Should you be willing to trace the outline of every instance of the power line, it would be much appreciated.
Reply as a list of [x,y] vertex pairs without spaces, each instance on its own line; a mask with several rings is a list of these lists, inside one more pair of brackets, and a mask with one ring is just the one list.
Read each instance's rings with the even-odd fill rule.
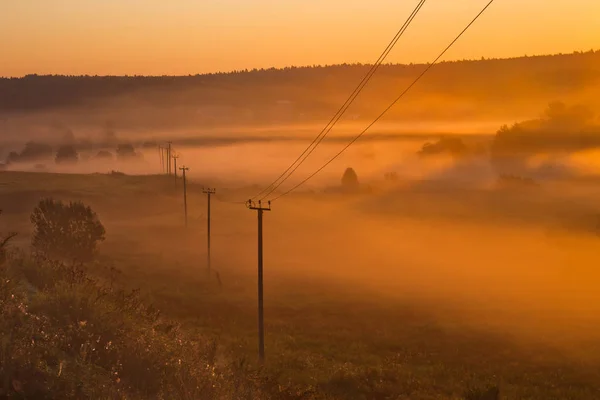
[[[349,97],[327,124],[319,134],[300,155],[279,177],[263,190],[253,197],[253,199],[263,195],[261,199],[263,199],[272,193],[284,182],[289,178],[314,150],[344,114],[361,92],[398,41],[412,22],[427,0],[420,0],[415,8],[399,30],[362,80]],[[278,183],[278,181],[286,175],[290,170],[292,170],[285,178]],[[306,157],[302,158],[306,153]],[[298,160],[300,162],[297,166]]]
[[458,35],[440,54],[434,61],[430,63],[420,75],[395,99],[382,113],[361,132],[354,138],[340,151],[322,166],[302,181],[290,189],[271,200],[272,202],[290,193],[308,181],[331,163],[361,137],[377,122],[423,77],[464,34],[494,2],[496,0],[490,0],[486,5],[473,19]]

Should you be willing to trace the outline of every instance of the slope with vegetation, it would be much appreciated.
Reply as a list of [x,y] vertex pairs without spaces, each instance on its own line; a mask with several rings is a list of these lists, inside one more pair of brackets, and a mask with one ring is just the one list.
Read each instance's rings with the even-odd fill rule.
[[[173,126],[193,123],[205,126],[311,122],[328,119],[369,69],[371,65],[345,64],[341,65],[241,71],[190,76],[170,77],[27,76],[22,78],[0,79],[0,115],[10,117],[12,113],[42,113],[48,111],[58,113],[84,109],[88,112],[86,119],[104,122],[108,111],[118,120],[121,126]],[[500,118],[530,115],[543,104],[558,98],[568,102],[590,102],[598,106],[597,92],[600,85],[600,51],[544,56],[445,62],[435,66],[398,106],[391,109],[386,118],[391,120],[427,118],[431,119]],[[357,101],[348,111],[348,118],[371,119],[384,109],[427,65],[412,65],[383,65]],[[82,118],[74,111],[70,117],[75,121]]]
[[[493,330],[463,323],[468,316],[438,303],[382,299],[343,280],[323,279],[325,260],[315,267],[304,263],[292,277],[278,274],[279,261],[269,252],[268,295],[265,303],[267,358],[265,368],[256,367],[255,263],[251,260],[251,271],[244,271],[237,254],[247,257],[246,247],[255,250],[255,233],[231,236],[231,232],[246,232],[247,209],[221,202],[214,209],[218,239],[214,243],[215,262],[226,252],[233,267],[222,269],[223,287],[209,286],[201,264],[205,254],[197,251],[206,221],[191,219],[186,235],[182,235],[180,187],[176,193],[172,178],[104,175],[74,175],[4,172],[0,193],[10,212],[3,215],[3,223],[21,232],[17,239],[29,239],[27,219],[34,208],[31,239],[15,243],[0,267],[0,341],[3,345],[0,362],[0,398],[133,399],[413,399],[498,399],[497,387],[505,398],[546,398],[595,399],[598,387],[597,350],[584,343],[572,346],[585,351],[587,362],[535,341],[522,343]],[[335,229],[309,210],[313,217],[301,213],[289,220],[290,235],[269,236],[270,252],[283,245],[303,252],[305,240],[293,234],[310,226],[312,237],[317,226],[324,236],[342,238],[340,231],[357,230],[353,219]],[[401,198],[418,201],[421,207],[402,209],[418,218],[440,207],[435,204],[427,206],[420,195],[405,194]],[[200,186],[189,184],[188,193],[193,216],[205,197]],[[316,254],[330,241],[305,247]],[[64,201],[38,201],[49,194]],[[335,205],[323,212],[335,220]],[[77,199],[91,205],[98,215],[83,204],[68,199]],[[505,318],[500,312],[489,316],[491,320]],[[495,202],[492,207],[500,210],[505,202]],[[15,248],[33,246],[33,253]],[[98,248],[82,238],[94,238]],[[75,241],[87,246],[64,246]],[[464,206],[473,208],[481,199]],[[231,196],[223,190],[218,196]]]
[[299,399],[303,396],[274,383],[258,370],[252,370],[240,359],[217,359],[216,342],[187,334],[177,323],[163,317],[156,307],[144,305],[137,292],[116,288],[111,281],[103,280],[88,271],[97,243],[104,238],[104,228],[91,209],[79,202],[67,204],[49,199],[40,201],[31,218],[34,225],[33,254],[6,248],[9,235],[0,248],[2,259],[0,270],[0,398],[71,399]]

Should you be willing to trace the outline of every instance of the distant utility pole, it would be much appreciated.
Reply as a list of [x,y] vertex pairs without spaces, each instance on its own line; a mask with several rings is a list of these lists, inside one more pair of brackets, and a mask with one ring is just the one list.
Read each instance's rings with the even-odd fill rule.
[[185,225],[187,229],[188,223],[187,202],[187,197],[186,176],[186,171],[190,169],[184,166],[178,169],[182,170],[183,183],[184,201],[184,205]]
[[166,143],[168,144],[167,148],[167,175],[170,175],[171,173],[171,161],[170,163],[171,157],[171,142],[170,141]]
[[159,150],[159,155],[161,167],[161,172],[163,172],[165,171],[164,158],[164,150],[165,150],[163,146],[159,144],[158,148]]
[[268,203],[268,207],[263,207],[261,201],[258,201],[258,205],[251,200],[248,200],[247,207],[252,210],[256,210],[258,214],[258,320],[259,352],[259,360],[262,364],[264,361],[264,327],[263,304],[263,211],[271,211],[270,200]]
[[207,194],[207,272],[210,277],[211,271],[211,194],[215,194],[215,188],[203,188],[203,193]]
[[174,166],[174,172],[175,180],[177,183],[177,160],[179,157],[178,155],[174,154],[172,155]]

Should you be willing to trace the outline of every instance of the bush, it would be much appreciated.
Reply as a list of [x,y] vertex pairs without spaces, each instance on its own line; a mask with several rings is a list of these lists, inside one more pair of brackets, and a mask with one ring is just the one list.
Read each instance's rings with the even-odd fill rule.
[[117,158],[118,158],[122,160],[126,160],[134,158],[138,156],[132,144],[120,144],[117,148],[116,152],[117,154]]
[[53,150],[52,146],[42,143],[33,142],[29,142],[25,144],[24,149],[19,153],[12,151],[9,155],[7,159],[7,163],[20,162],[28,162],[47,158],[51,158],[53,154]]
[[24,258],[12,261],[12,270],[0,269],[0,374],[0,398],[67,399],[309,399],[302,394],[280,385],[259,371],[250,369],[244,361],[224,358],[217,364],[217,346],[213,340],[190,335],[177,324],[161,317],[159,310],[144,304],[136,291],[125,291],[103,284],[77,267],[49,261],[35,262]]
[[31,215],[31,221],[34,226],[34,232],[32,242],[33,247],[38,253],[55,260],[66,260],[70,262],[83,262],[90,261],[94,256],[98,242],[103,241],[105,237],[105,230],[94,211],[89,207],[80,202],[71,202],[67,204],[51,199],[45,199],[40,202]]
[[58,150],[54,161],[58,164],[65,163],[76,163],[78,160],[78,154],[75,148],[71,145],[62,145]]
[[418,154],[418,155],[423,156],[427,156],[447,154],[458,157],[465,155],[469,150],[462,140],[459,138],[440,138],[437,142],[433,143],[425,143],[422,147]]
[[341,180],[342,186],[345,190],[350,190],[352,191],[358,189],[359,184],[357,175],[353,168],[347,168],[344,173]]

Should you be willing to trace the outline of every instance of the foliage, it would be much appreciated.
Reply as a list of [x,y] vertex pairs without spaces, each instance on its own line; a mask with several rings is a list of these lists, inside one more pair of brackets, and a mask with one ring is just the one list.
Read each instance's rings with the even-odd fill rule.
[[137,291],[125,291],[103,283],[76,267],[40,259],[33,261],[23,256],[11,260],[11,268],[0,270],[0,340],[2,347],[0,354],[0,398],[73,399],[283,399],[310,399],[305,394],[277,383],[260,371],[251,369],[242,359],[219,362],[218,348],[214,340],[192,337],[179,325],[162,317],[156,307],[144,305]]
[[503,125],[496,134],[492,144],[492,154],[497,156],[515,154],[533,154],[544,152],[582,150],[600,145],[600,127],[593,125],[594,115],[590,109],[580,105],[569,107],[559,102],[549,103],[549,105],[541,118],[517,123],[510,127]]
[[499,172],[515,174],[527,170],[527,157],[539,154],[558,154],[595,148],[600,146],[600,126],[594,125],[594,114],[589,108],[579,105],[569,107],[560,102],[554,102],[549,104],[541,117],[537,119],[516,123],[510,127],[505,125],[498,130],[491,144],[491,161]]
[[437,142],[433,143],[425,143],[422,148],[418,153],[419,155],[424,156],[436,155],[445,154],[449,154],[453,156],[460,156],[464,155],[468,151],[467,147],[464,143],[460,138],[440,138]]
[[14,152],[14,151],[10,153],[7,159],[7,162],[24,162],[37,160],[45,158],[50,158],[53,154],[53,147],[47,144],[30,141],[31,142],[26,143],[23,149],[20,153]]
[[125,144],[120,144],[117,146],[116,155],[117,153],[117,158],[122,160],[126,160],[134,158],[139,157],[139,154],[135,152],[135,149],[132,144],[128,143],[123,143]]
[[73,145],[62,145],[58,150],[56,155],[55,160],[57,164],[68,163],[76,163],[79,157],[77,151]]
[[342,186],[344,189],[349,190],[355,190],[358,188],[359,184],[358,178],[356,173],[353,168],[347,168],[344,173],[341,180]]
[[34,232],[32,242],[33,248],[39,253],[52,259],[65,260],[72,262],[83,262],[90,261],[94,256],[98,242],[103,241],[105,237],[105,230],[94,211],[89,207],[80,202],[72,202],[68,204],[48,198],[41,201],[34,210],[30,219],[34,226]]
[[[330,108],[339,106],[347,97],[347,88],[355,85],[368,71],[371,65],[353,63],[338,65],[255,69],[176,77],[166,76],[162,77],[47,76],[30,75],[22,78],[0,78],[0,111],[40,111],[55,108],[69,108],[88,101],[111,105],[115,98],[129,97],[132,104],[147,104],[150,98],[153,108],[175,107],[179,112],[165,119],[164,113],[142,113],[136,118],[139,124],[164,125],[199,123],[213,124],[237,122],[242,123],[262,122],[267,118],[300,121],[312,121],[330,117]],[[600,66],[600,52],[578,53],[506,59],[467,60],[442,62],[432,69],[414,92],[414,101],[388,111],[388,118],[424,118],[434,115],[443,118],[462,118],[487,114],[507,116],[514,115],[514,111],[528,112],[535,101],[562,93],[587,96],[597,91]],[[352,116],[370,119],[387,106],[390,96],[395,97],[398,86],[404,86],[425,68],[422,64],[399,65],[385,64],[378,69],[381,79],[371,82],[372,90],[362,94],[364,100],[353,105]],[[114,127],[107,122],[105,143],[115,147]],[[285,114],[291,105],[294,113]],[[281,99],[292,103],[277,104]],[[427,101],[425,108],[422,99]]]

